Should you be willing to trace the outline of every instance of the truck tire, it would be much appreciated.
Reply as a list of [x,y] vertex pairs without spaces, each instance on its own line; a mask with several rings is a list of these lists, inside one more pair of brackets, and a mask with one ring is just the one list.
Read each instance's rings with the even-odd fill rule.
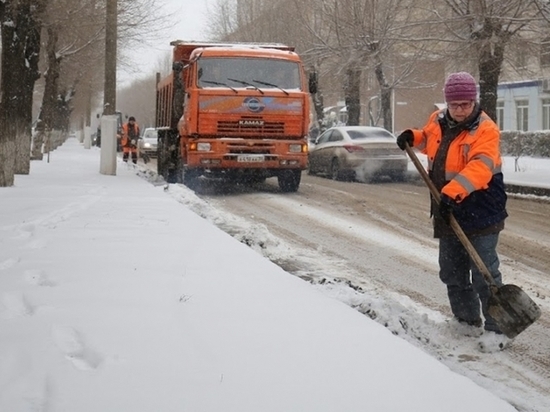
[[157,174],[160,176],[162,176],[162,169],[161,167],[163,160],[162,154],[159,145],[159,147],[157,150]]
[[292,169],[286,170],[281,172],[278,176],[278,183],[280,188],[282,192],[296,192],[299,187],[301,179],[301,169]]
[[166,182],[169,183],[173,184],[178,183],[178,174],[177,169],[175,169],[171,168],[173,169],[168,169],[168,170],[165,177]]
[[194,170],[183,170],[181,175],[182,177],[182,183],[186,186],[191,189],[194,189],[197,183],[197,178],[198,180],[199,174]]
[[167,182],[168,169],[167,165],[168,155],[166,148],[166,132],[163,131],[159,133],[157,152],[157,174],[163,177]]

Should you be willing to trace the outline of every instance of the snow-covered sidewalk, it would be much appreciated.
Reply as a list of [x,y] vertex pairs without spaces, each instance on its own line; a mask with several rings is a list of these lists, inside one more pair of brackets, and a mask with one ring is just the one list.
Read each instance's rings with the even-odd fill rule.
[[140,412],[167,411],[281,412],[335,411],[512,412],[515,408],[396,336],[387,329],[340,302],[327,297],[307,283],[291,275],[186,208],[164,192],[163,185],[155,185],[139,177],[133,167],[119,162],[117,176],[99,175],[99,150],[85,150],[74,138],[51,154],[51,162],[32,162],[30,176],[17,176],[14,188],[0,188],[0,411]]

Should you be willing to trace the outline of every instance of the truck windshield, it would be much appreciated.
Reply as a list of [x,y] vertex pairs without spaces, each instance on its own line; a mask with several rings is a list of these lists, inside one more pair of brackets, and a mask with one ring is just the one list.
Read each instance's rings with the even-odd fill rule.
[[198,62],[198,86],[203,88],[212,87],[218,87],[215,82],[231,87],[240,88],[247,87],[267,89],[296,89],[301,90],[300,72],[298,63],[276,59],[260,58],[216,58],[202,57]]

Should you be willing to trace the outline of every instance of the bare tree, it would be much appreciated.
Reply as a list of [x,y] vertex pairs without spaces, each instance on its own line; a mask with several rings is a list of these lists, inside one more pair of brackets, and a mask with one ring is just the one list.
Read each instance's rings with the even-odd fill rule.
[[2,41],[2,76],[0,90],[0,187],[13,186],[15,173],[28,174],[30,169],[31,123],[32,119],[32,96],[35,82],[38,77],[38,59],[40,48],[41,15],[46,4],[45,1],[17,0],[5,0],[0,3],[0,18]]
[[507,47],[515,40],[521,38],[522,33],[533,29],[533,25],[542,18],[540,6],[543,2],[537,1],[513,0],[447,0],[441,1],[433,0],[433,12],[437,18],[437,23],[443,25],[446,29],[446,38],[451,42],[452,52],[455,61],[463,61],[466,65],[470,64],[475,67],[479,73],[480,95],[480,104],[491,118],[496,119],[497,88],[504,63]]
[[384,127],[391,131],[393,130],[392,98],[395,87],[411,76],[417,63],[427,55],[427,47],[424,43],[413,42],[413,34],[433,30],[432,27],[422,27],[417,22],[421,17],[419,5],[423,0],[326,0],[307,3],[295,0],[295,4],[300,7],[303,24],[309,28],[311,42],[304,54],[311,60],[322,63],[344,78],[344,95],[348,113],[348,124],[358,124],[361,104],[361,86],[366,81],[361,79],[364,73],[373,73],[378,85],[383,123]]
[[[102,17],[103,13],[96,0],[80,0],[76,1],[60,0],[50,0],[45,18],[45,39],[44,78],[45,82],[41,108],[39,116],[39,126],[34,138],[33,159],[42,160],[41,147],[44,139],[51,135],[52,130],[67,131],[69,127],[69,119],[72,108],[72,102],[77,86],[84,76],[83,71],[100,70],[97,60],[90,58],[98,53],[104,33]],[[71,63],[70,70],[64,69],[62,63]],[[84,60],[87,64],[77,64],[79,60]],[[85,86],[90,87],[89,81]]]
[[[99,95],[93,91],[103,89],[103,77],[105,57],[105,27],[106,3],[98,0],[51,0],[48,12],[47,39],[47,58],[44,71],[46,81],[40,117],[49,129],[67,130],[69,126],[69,119],[75,105],[74,98],[78,96],[80,105],[75,115],[80,123],[79,127],[90,124],[91,108]],[[117,35],[119,41],[117,66],[132,71],[132,65],[124,55],[131,48],[151,41],[170,27],[170,19],[162,13],[157,0],[142,0],[136,1],[118,0]],[[166,22],[159,26],[158,20]]]
[[220,40],[228,38],[230,35],[238,30],[239,24],[237,6],[237,0],[216,0],[213,6],[208,5],[207,9],[211,17],[206,31],[209,33],[209,38],[213,40]]

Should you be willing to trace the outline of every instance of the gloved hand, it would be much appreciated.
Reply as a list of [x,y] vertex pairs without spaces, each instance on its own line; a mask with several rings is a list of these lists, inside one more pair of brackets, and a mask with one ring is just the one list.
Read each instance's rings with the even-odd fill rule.
[[400,134],[397,138],[397,143],[398,147],[402,150],[405,150],[405,143],[409,143],[407,144],[411,147],[413,147],[414,139],[413,133],[409,130],[406,130]]
[[444,194],[441,194],[439,206],[439,214],[442,219],[448,224],[450,224],[450,217],[456,204],[455,201],[448,196]]
[[131,145],[136,146],[136,139],[132,139],[131,141]]

